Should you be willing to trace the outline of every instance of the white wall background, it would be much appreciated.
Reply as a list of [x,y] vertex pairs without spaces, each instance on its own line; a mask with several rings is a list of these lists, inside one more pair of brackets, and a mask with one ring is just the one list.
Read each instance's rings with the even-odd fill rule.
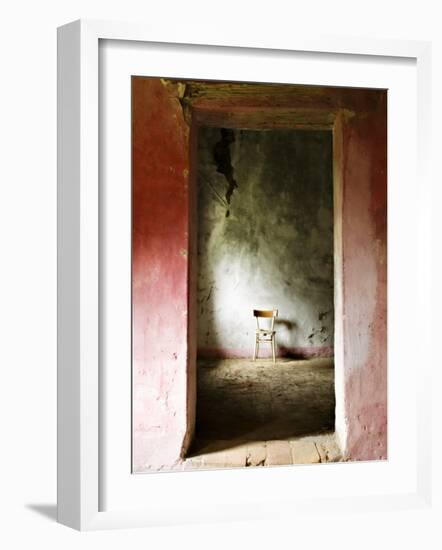
[[[143,21],[164,29],[166,36],[171,36],[174,27],[206,28],[207,39],[216,42],[217,36],[267,36],[269,41],[283,34],[290,36],[299,28],[317,34],[344,34],[409,39],[434,39],[433,128],[439,128],[442,122],[441,105],[436,100],[442,97],[442,39],[440,29],[441,18],[436,1],[389,3],[379,0],[364,4],[346,0],[291,3],[277,0],[265,5],[250,1],[224,0],[222,5],[193,0],[155,3],[138,0],[66,0],[62,2],[19,0],[2,5],[2,30],[1,34],[2,78],[0,109],[2,160],[0,164],[1,176],[0,226],[2,268],[0,272],[1,350],[0,364],[2,375],[0,407],[3,446],[0,455],[1,519],[0,545],[5,548],[96,548],[97,544],[111,548],[148,546],[152,548],[223,548],[247,546],[258,548],[304,544],[310,548],[399,548],[437,547],[441,542],[439,523],[442,510],[441,470],[436,460],[433,473],[435,498],[433,510],[400,511],[384,515],[338,515],[294,517],[290,523],[273,522],[194,526],[80,534],[56,524],[47,517],[54,515],[56,467],[55,447],[56,419],[56,46],[56,27],[79,17]],[[439,381],[432,384],[434,394],[433,457],[441,456],[440,420],[442,407],[436,395],[440,384],[440,370],[434,372]],[[442,299],[440,286],[435,290],[433,319],[427,323],[426,330],[434,330],[438,325],[435,313]],[[442,280],[440,245],[435,252],[434,280]],[[433,235],[442,235],[442,216],[435,216]],[[442,203],[441,185],[434,192],[434,206]]]

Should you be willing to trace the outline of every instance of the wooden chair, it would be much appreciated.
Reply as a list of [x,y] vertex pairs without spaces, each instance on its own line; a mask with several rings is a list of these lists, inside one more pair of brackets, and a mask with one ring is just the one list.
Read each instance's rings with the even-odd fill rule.
[[[256,319],[257,326],[255,338],[255,344],[253,360],[254,362],[259,352],[259,343],[270,343],[272,347],[272,352],[273,360],[274,364],[276,360],[275,355],[275,336],[274,323],[275,319],[278,315],[278,309],[272,310],[253,310],[253,314]],[[271,319],[269,328],[261,328],[259,324],[259,318],[269,318]]]

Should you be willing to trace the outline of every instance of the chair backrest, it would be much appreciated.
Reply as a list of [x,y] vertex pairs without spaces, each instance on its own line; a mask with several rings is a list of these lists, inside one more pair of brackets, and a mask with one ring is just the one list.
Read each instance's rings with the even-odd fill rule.
[[279,316],[278,315],[278,309],[268,310],[255,310],[254,308],[253,313],[253,314],[256,319],[258,329],[259,327],[259,318],[271,318],[271,325],[270,330],[273,330],[275,317]]

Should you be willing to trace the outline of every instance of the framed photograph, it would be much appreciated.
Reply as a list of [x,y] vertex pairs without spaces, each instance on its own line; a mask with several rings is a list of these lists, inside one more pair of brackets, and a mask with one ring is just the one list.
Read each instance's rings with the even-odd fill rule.
[[60,28],[58,42],[58,275],[58,521],[81,530],[291,515],[329,508],[339,510],[426,506],[430,496],[427,368],[425,340],[413,337],[429,305],[427,209],[429,196],[425,157],[428,145],[430,44],[340,37],[313,40],[300,35],[277,44],[249,43],[204,44],[185,36],[156,36],[151,29],[115,22],[78,21]]

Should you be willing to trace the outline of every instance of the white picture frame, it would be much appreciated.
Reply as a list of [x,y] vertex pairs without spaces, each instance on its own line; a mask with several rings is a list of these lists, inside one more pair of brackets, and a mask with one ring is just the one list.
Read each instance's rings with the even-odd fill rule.
[[[265,508],[265,495],[261,500],[252,496],[246,508],[234,497],[231,503],[222,498],[211,506],[194,495],[188,495],[189,488],[178,480],[182,475],[194,485],[210,485],[214,479],[212,471],[177,474],[149,474],[153,488],[151,494],[161,490],[163,498],[141,506],[128,506],[127,501],[114,502],[110,510],[102,510],[100,486],[103,482],[102,457],[103,448],[99,417],[103,410],[100,404],[100,289],[101,271],[100,254],[99,117],[100,105],[99,82],[99,44],[103,40],[137,43],[164,43],[177,48],[207,48],[206,56],[213,47],[229,47],[230,56],[247,48],[263,52],[273,50],[283,52],[304,52],[319,56],[342,57],[372,56],[381,59],[409,59],[416,64],[417,94],[417,165],[419,177],[416,250],[419,255],[418,269],[412,275],[416,299],[414,324],[430,310],[430,265],[429,234],[430,184],[428,172],[429,124],[431,113],[429,94],[431,44],[424,42],[369,40],[339,36],[314,39],[300,35],[269,45],[262,39],[211,44],[176,32],[171,36],[156,35],[154,30],[141,25],[98,21],[76,21],[60,28],[58,32],[58,340],[58,522],[82,530],[263,517],[270,514]],[[282,493],[278,503],[278,488],[272,496],[272,516],[309,513],[330,507],[331,499],[335,510],[395,508],[428,506],[431,496],[429,375],[430,361],[421,361],[421,375],[413,388],[417,401],[415,420],[417,432],[414,462],[415,480],[403,489],[352,494],[350,485],[346,495],[330,493],[314,497],[319,491],[312,491],[312,498],[290,499]],[[249,483],[259,481],[275,487],[288,482],[287,469],[273,469],[265,478],[248,478]],[[422,357],[429,349],[423,336],[414,351]],[[300,475],[312,484],[311,469],[305,467]],[[244,475],[239,471],[222,473],[234,476],[237,484]],[[173,494],[174,488],[189,497],[179,499]],[[331,467],[352,469],[351,464]],[[326,470],[322,470],[321,479],[328,475]]]

